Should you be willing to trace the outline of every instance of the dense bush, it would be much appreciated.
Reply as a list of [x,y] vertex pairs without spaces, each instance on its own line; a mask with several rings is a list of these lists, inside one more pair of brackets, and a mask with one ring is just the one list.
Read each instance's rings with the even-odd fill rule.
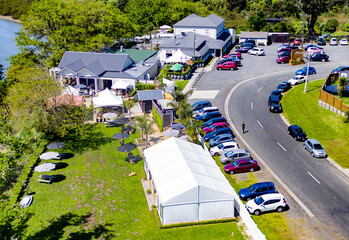
[[331,19],[327,21],[324,29],[326,32],[333,33],[336,31],[339,25],[339,23],[337,19]]
[[157,112],[155,108],[156,107],[153,107],[152,114],[152,116],[156,124],[161,132],[163,131],[163,121],[161,117]]
[[155,89],[156,85],[155,87],[155,84],[146,84],[137,82],[136,85],[136,90],[151,90]]

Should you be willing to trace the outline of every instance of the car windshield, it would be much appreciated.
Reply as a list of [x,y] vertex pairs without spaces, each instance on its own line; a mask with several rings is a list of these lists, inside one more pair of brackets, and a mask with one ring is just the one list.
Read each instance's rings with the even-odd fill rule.
[[202,113],[204,110],[204,108],[203,108],[199,110],[199,113]]
[[223,148],[223,144],[219,144],[218,147],[218,149],[222,149]]
[[215,128],[215,125],[213,124],[209,126],[209,130],[210,128],[211,130]]
[[253,201],[258,205],[259,205],[263,203],[264,202],[264,198],[263,200],[262,196],[258,197]]
[[320,144],[314,144],[314,149],[319,150],[323,149],[322,145]]
[[253,192],[255,189],[256,188],[252,185],[248,188],[249,192]]
[[224,155],[227,157],[228,157],[232,156],[233,152],[234,151],[229,151]]
[[233,165],[235,167],[237,167],[239,163],[240,162],[237,161],[233,162],[232,166]]
[[280,103],[277,101],[272,101],[273,106],[274,105],[278,105]]
[[302,129],[298,128],[294,130],[298,133],[303,133]]

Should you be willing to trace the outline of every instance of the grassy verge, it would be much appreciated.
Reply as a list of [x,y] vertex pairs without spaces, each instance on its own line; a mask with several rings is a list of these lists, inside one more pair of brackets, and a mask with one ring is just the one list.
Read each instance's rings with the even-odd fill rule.
[[324,81],[325,80],[320,80],[316,81],[308,82],[307,93],[303,94],[304,85],[297,86],[285,94],[282,100],[282,104],[284,109],[284,116],[288,119],[290,123],[301,126],[308,136],[310,138],[314,138],[321,142],[330,157],[344,168],[349,168],[349,160],[348,162],[349,151],[348,147],[349,141],[349,123],[344,123],[343,117],[317,105],[318,104],[319,92]]
[[[32,215],[27,223],[26,230],[21,236],[25,239],[164,239],[233,239],[232,232],[235,239],[244,239],[236,223],[234,222],[165,229],[158,229],[153,213],[149,211],[141,184],[143,160],[133,165],[127,162],[127,153],[118,152],[116,148],[120,145],[119,141],[112,138],[113,134],[121,131],[121,127],[113,128],[107,128],[102,124],[91,125],[88,138],[84,139],[67,140],[65,148],[59,151],[71,154],[71,158],[62,160],[63,168],[43,174],[61,175],[61,181],[51,184],[45,184],[37,182],[38,176],[42,174],[35,171],[30,181],[30,191],[34,197],[33,203],[28,210]],[[134,142],[134,138],[140,138],[139,133],[131,135],[125,142]],[[139,155],[138,149],[132,151],[134,155]],[[136,172],[135,176],[127,176],[132,171]]]
[[189,80],[176,80],[175,83],[175,89],[181,91],[184,89],[187,84]]

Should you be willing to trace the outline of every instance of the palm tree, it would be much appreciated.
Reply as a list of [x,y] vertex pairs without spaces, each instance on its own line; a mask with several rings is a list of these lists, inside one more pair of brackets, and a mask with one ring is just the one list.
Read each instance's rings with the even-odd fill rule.
[[130,99],[124,100],[123,104],[124,106],[127,110],[129,114],[129,120],[131,117],[131,108],[135,106],[137,102],[137,100],[133,98],[128,98]]
[[342,97],[342,93],[344,89],[345,90],[346,85],[347,87],[348,81],[346,77],[341,77],[340,79],[339,77],[338,84],[338,93],[339,97]]
[[141,132],[142,138],[143,140],[145,135],[146,140],[146,144],[148,148],[149,142],[148,138],[150,134],[154,133],[154,131],[153,127],[154,121],[148,118],[148,114],[144,114],[143,116],[137,116],[135,119],[137,123],[137,125]]
[[175,90],[171,92],[171,95],[174,101],[174,102],[178,103],[178,104],[182,102],[186,102],[189,98],[193,92],[193,90],[190,90],[185,93],[182,93],[184,92],[177,90]]

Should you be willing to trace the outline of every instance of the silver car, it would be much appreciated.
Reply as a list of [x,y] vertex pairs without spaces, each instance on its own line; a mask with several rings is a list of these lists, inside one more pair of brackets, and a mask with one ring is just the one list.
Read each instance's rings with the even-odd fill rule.
[[321,144],[317,140],[313,139],[307,139],[304,144],[304,148],[310,152],[313,157],[321,158],[320,157],[326,158],[327,156],[327,154],[325,150]]
[[222,164],[227,164],[236,160],[241,159],[252,159],[250,153],[245,149],[234,149],[227,152],[226,152],[220,156],[220,160]]

